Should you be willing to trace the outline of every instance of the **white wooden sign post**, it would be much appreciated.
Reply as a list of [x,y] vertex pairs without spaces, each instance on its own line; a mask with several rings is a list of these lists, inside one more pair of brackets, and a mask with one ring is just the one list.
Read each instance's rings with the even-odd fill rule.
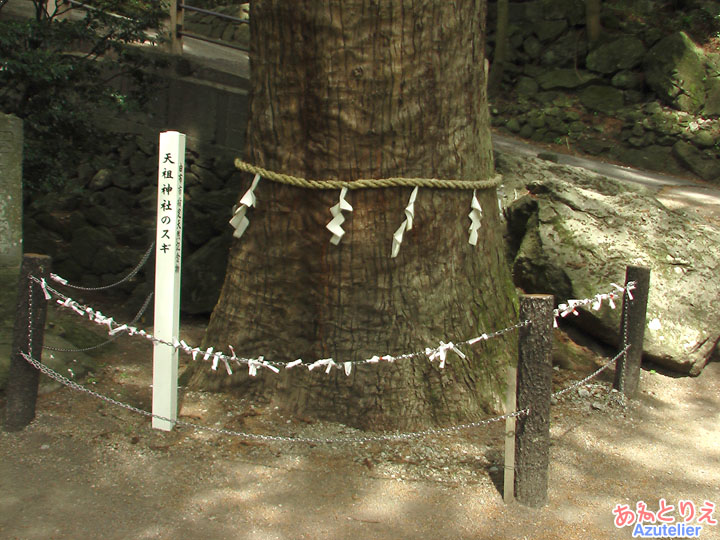
[[[179,318],[182,242],[183,200],[186,134],[170,131],[160,133],[159,155],[156,245],[155,295],[154,310],[154,336],[173,344],[179,340]],[[178,350],[171,346],[155,342],[153,360],[153,382],[152,413],[170,420],[152,419],[152,428],[168,431],[172,429],[177,418],[178,368]]]

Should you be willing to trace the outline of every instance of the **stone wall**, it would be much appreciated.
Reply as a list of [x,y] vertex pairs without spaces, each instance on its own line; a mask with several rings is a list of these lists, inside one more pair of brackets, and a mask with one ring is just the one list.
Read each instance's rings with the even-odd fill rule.
[[[52,255],[54,272],[74,283],[89,287],[112,283],[125,276],[138,262],[154,238],[157,186],[158,140],[146,135],[127,135],[122,137],[115,149],[106,155],[93,157],[79,164],[65,193],[51,193],[34,199],[27,207],[24,225],[25,245],[27,250]],[[242,189],[242,176],[232,165],[237,152],[189,138],[187,143],[183,259],[182,308],[185,313],[209,313],[214,306],[223,279],[232,229],[228,224],[232,207]],[[137,309],[152,287],[154,257],[134,279],[116,289],[128,295],[128,309]]]
[[[540,142],[562,145],[568,150],[597,155],[631,165],[672,174],[692,174],[702,179],[720,182],[720,149],[717,143],[720,135],[720,55],[706,53],[683,33],[675,31],[665,34],[657,27],[638,24],[632,17],[622,17],[612,9],[619,3],[604,2],[602,41],[590,51],[585,34],[584,2],[580,0],[537,0],[510,4],[510,43],[509,64],[505,70],[503,97],[492,103],[493,125],[518,136]],[[710,2],[695,2],[703,9],[720,11],[720,7]],[[657,7],[658,2],[646,2],[645,10]],[[492,9],[488,28],[495,28]],[[492,56],[493,34],[489,38],[489,52]]]

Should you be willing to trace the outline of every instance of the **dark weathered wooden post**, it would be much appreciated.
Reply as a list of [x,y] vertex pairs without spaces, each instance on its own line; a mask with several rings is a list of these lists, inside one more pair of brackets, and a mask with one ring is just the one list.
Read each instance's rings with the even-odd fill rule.
[[625,286],[630,282],[635,282],[635,287],[632,292],[633,300],[629,299],[627,291],[623,298],[623,306],[620,329],[620,346],[621,350],[630,345],[628,352],[618,359],[615,372],[614,388],[621,392],[628,397],[632,397],[636,392],[639,384],[639,380],[646,322],[646,315],[649,292],[650,268],[635,266],[627,266]]
[[515,498],[522,504],[534,507],[539,507],[547,503],[550,432],[550,404],[552,389],[552,376],[551,353],[553,334],[553,295],[522,295],[520,299],[520,320],[529,320],[531,324],[519,330],[519,349],[517,379],[517,402],[518,410],[530,408],[529,414],[518,417],[515,438]]
[[23,259],[18,288],[17,310],[14,326],[11,360],[6,391],[6,403],[4,427],[6,431],[18,431],[27,426],[35,417],[35,409],[38,391],[39,371],[27,362],[20,354],[24,353],[40,361],[42,352],[47,306],[47,302],[38,283],[32,280],[31,276],[48,279],[52,260],[48,255],[26,254]]

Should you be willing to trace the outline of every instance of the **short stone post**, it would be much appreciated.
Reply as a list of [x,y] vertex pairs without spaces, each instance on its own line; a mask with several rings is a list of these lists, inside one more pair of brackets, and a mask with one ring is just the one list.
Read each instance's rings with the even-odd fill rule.
[[629,298],[627,289],[623,298],[623,306],[620,329],[620,351],[629,345],[628,351],[618,359],[615,372],[614,388],[623,393],[627,397],[633,397],[638,390],[646,321],[647,306],[649,293],[650,269],[645,267],[633,266],[627,266],[625,284],[635,281],[635,287],[631,292],[633,300]]
[[530,324],[519,330],[519,349],[517,375],[517,406],[519,411],[529,407],[529,414],[518,417],[515,439],[515,498],[523,505],[534,507],[543,506],[547,501],[550,436],[550,402],[552,390],[552,375],[551,354],[553,335],[553,295],[521,295],[520,300],[520,320],[529,320]]
[[13,324],[15,308],[16,285],[22,260],[22,211],[23,207],[22,192],[23,132],[23,122],[17,117],[0,113],[0,325],[9,330]]
[[42,352],[47,306],[48,302],[43,295],[40,285],[30,278],[49,279],[51,259],[48,255],[26,254],[23,259],[18,288],[17,308],[13,336],[13,341],[6,393],[6,403],[4,427],[6,431],[20,431],[34,419],[39,380],[39,371],[24,359],[21,352],[40,362]]

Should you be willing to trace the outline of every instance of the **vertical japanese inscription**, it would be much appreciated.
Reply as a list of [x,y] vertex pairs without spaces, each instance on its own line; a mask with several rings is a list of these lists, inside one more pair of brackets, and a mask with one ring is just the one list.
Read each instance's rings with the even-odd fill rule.
[[159,253],[174,258],[174,270],[179,273],[181,268],[182,248],[183,193],[184,189],[184,155],[180,156],[172,150],[168,152],[162,151],[160,163],[158,205],[158,233],[157,244]]
[[177,176],[175,175],[177,160],[177,156],[173,157],[172,152],[166,152],[163,157],[161,151],[161,161],[159,199],[159,211],[160,221],[158,245],[160,252],[167,255],[173,248],[173,240],[170,235],[171,230],[174,229],[178,221],[176,215],[173,223],[173,208],[172,201],[173,191],[177,191],[175,188],[177,181]]
[[178,164],[177,186],[176,195],[176,226],[175,249],[175,272],[179,274],[181,270],[182,238],[183,224],[183,205],[184,183],[184,155],[183,158]]

